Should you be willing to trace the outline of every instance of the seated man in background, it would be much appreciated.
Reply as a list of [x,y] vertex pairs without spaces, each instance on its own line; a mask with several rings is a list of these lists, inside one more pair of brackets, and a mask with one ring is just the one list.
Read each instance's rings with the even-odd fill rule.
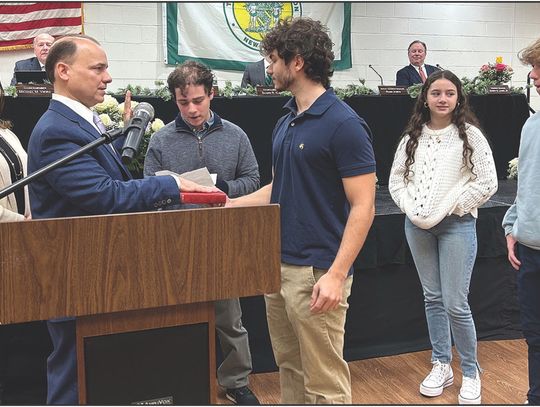
[[55,40],[53,36],[45,33],[40,33],[34,39],[33,46],[35,57],[30,58],[18,61],[15,64],[13,77],[11,81],[12,86],[17,83],[16,79],[15,72],[20,71],[41,71],[45,70],[45,64],[50,48]]
[[265,72],[269,64],[266,59],[262,58],[260,61],[253,63],[247,65],[242,78],[241,87],[244,88],[250,85],[254,87],[257,86],[273,86],[272,77]]
[[[207,66],[194,61],[187,61],[176,68],[168,77],[168,87],[179,109],[179,113],[175,120],[171,122],[154,134],[150,141],[144,164],[144,176],[153,176],[157,171],[169,170],[179,174],[206,167],[210,173],[217,174],[216,186],[230,197],[237,197],[254,192],[259,188],[259,176],[258,165],[248,137],[243,130],[234,124],[221,118],[209,109],[213,95],[213,73]],[[226,397],[237,405],[256,405],[260,403],[248,387],[248,376],[252,370],[252,363],[247,331],[242,324],[242,312],[238,298],[215,301],[215,324],[223,355],[223,361],[217,370],[218,384],[226,389]],[[168,209],[177,209],[180,205],[169,205]]]
[[408,46],[408,57],[411,64],[399,70],[396,75],[396,85],[409,87],[415,84],[424,83],[427,77],[438,69],[436,66],[423,64],[427,53],[427,47],[425,43],[416,39]]

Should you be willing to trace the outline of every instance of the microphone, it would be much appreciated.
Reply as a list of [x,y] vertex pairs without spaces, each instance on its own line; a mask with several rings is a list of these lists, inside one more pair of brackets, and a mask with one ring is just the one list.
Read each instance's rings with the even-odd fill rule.
[[385,85],[383,83],[383,79],[382,77],[375,69],[371,64],[367,65],[378,75],[381,81],[381,85]]
[[439,70],[443,71],[446,69],[444,68],[438,64],[436,64],[436,66]]
[[122,148],[122,162],[125,164],[129,164],[138,150],[149,122],[154,118],[154,108],[149,103],[141,102],[133,109],[133,116],[128,125],[124,130],[124,134],[126,135],[126,139]]

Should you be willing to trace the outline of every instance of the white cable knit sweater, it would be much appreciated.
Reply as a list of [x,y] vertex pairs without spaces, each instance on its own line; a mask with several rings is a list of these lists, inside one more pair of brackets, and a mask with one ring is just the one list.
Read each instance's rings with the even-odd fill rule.
[[462,216],[470,212],[474,217],[478,216],[477,208],[487,201],[496,191],[498,186],[496,170],[491,150],[486,139],[478,128],[468,124],[467,131],[469,143],[473,149],[472,159],[474,175],[469,165],[463,166],[463,143],[459,136],[457,127],[453,124],[441,130],[431,130],[424,124],[415,155],[415,162],[410,166],[409,181],[405,182],[404,177],[406,156],[405,149],[409,136],[404,137],[397,148],[389,179],[389,191],[394,201],[415,225],[424,229],[428,229],[436,225],[447,216],[454,214]]

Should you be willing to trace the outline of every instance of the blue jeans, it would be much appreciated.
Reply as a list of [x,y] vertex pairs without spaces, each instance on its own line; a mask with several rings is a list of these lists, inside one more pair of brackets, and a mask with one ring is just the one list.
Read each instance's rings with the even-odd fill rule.
[[438,360],[442,363],[450,363],[452,359],[452,334],[461,362],[463,376],[474,378],[479,367],[477,361],[477,341],[475,327],[468,301],[469,285],[477,251],[476,220],[471,214],[460,217],[452,215],[445,218],[438,224],[430,229],[425,230],[413,225],[407,217],[405,221],[405,232],[423,289],[427,322],[432,349],[432,361]]
[[536,405],[540,405],[540,294],[540,251],[518,244],[517,249],[518,259],[522,262],[517,275],[518,300],[519,298],[522,330],[528,346],[528,353],[529,385],[528,398],[529,404]]

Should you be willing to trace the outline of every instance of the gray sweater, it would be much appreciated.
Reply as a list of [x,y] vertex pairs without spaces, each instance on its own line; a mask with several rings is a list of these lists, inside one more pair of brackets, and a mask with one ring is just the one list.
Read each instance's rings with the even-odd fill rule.
[[218,174],[216,186],[224,191],[231,198],[251,193],[258,189],[260,180],[257,161],[247,135],[240,127],[226,120],[222,119],[214,112],[214,122],[203,136],[199,139],[185,123],[179,115],[175,121],[169,123],[153,135],[150,141],[144,164],[144,176],[151,176],[161,170],[169,170],[179,174],[204,167],[208,168],[209,172]]
[[527,120],[522,130],[519,152],[518,173],[518,185],[516,199],[514,203],[508,210],[502,222],[506,234],[511,233],[518,242],[533,249],[540,250],[540,111]]

